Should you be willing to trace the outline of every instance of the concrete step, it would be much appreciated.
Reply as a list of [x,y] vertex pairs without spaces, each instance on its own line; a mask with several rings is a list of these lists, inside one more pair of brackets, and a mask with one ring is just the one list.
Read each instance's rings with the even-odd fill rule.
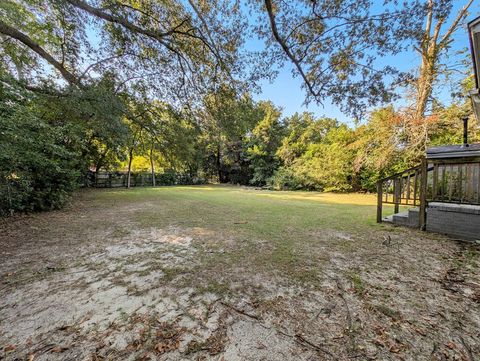
[[393,215],[393,223],[397,225],[409,226],[409,212],[407,211],[403,211],[405,212],[400,212]]
[[415,228],[418,227],[419,221],[419,207],[414,207],[402,212],[397,213],[387,217],[384,217],[382,221],[391,223],[395,225],[404,226]]
[[382,218],[382,222],[391,223],[393,223],[393,215],[389,215],[391,216],[387,216]]
[[419,207],[415,207],[408,210],[409,226],[414,228],[418,227],[419,223]]

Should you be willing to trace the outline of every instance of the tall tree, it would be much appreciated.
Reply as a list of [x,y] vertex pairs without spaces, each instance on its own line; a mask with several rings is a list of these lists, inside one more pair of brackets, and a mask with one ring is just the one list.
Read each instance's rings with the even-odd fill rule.
[[294,65],[294,74],[300,76],[307,93],[307,100],[313,100],[323,104],[328,97],[345,112],[356,115],[362,114],[370,105],[388,102],[395,95],[396,85],[405,79],[406,75],[394,67],[378,61],[382,56],[395,55],[405,49],[422,19],[419,11],[420,5],[416,0],[401,2],[385,0],[383,7],[368,0],[311,1],[285,2],[270,0],[264,0],[263,4],[267,19],[260,17],[258,29],[259,33],[268,39],[272,59],[282,63],[285,59]]
[[202,120],[201,125],[207,146],[208,152],[213,155],[215,164],[214,167],[217,173],[218,179],[221,183],[229,181],[229,170],[234,166],[241,170],[243,159],[243,147],[246,136],[254,127],[258,120],[262,118],[262,110],[256,107],[252,99],[249,94],[237,94],[236,89],[228,85],[224,84],[215,91],[210,93],[203,99],[204,106],[201,116]]
[[[463,26],[469,10],[474,0],[452,1],[454,0],[427,0],[425,7],[425,27],[423,32],[419,32],[420,35],[417,43],[414,47],[421,57],[421,63],[418,69],[418,76],[415,83],[416,94],[414,116],[415,120],[424,118],[429,102],[431,102],[433,89],[442,71],[443,62],[451,47],[452,38],[455,32]],[[453,3],[457,4],[461,2],[465,4],[456,14],[452,14]]]
[[[117,90],[129,89],[133,91],[138,83],[148,84],[149,92],[160,99],[190,100],[198,97],[198,92],[204,91],[218,81],[232,80],[246,68],[239,65],[238,50],[244,38],[232,30],[241,26],[238,8],[226,1],[204,3],[191,0],[187,2],[175,2],[96,0],[89,1],[77,0],[5,0],[0,3],[0,36],[4,41],[0,43],[2,57],[12,78],[25,81],[32,90],[36,82],[59,75],[71,86],[82,87],[101,72],[109,71],[117,77]],[[100,37],[101,41],[93,41],[91,33]],[[46,64],[50,65],[43,73],[38,71]],[[18,56],[20,49],[22,56]]]
[[250,183],[254,185],[264,185],[281,163],[279,158],[276,154],[284,135],[284,127],[281,121],[281,110],[273,105],[271,102],[262,102],[257,105],[264,114],[247,137],[247,149],[248,159],[250,163],[250,167],[253,171]]

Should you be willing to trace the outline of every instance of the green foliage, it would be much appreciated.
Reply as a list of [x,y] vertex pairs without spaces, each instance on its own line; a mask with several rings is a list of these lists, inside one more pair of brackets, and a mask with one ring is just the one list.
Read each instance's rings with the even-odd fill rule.
[[67,127],[54,127],[35,115],[31,102],[24,98],[20,103],[14,103],[11,99],[24,96],[10,89],[0,88],[0,142],[2,146],[2,152],[0,152],[0,214],[8,214],[14,211],[41,210],[49,210],[63,206],[76,186],[79,174],[76,167],[76,160],[78,155],[67,148],[65,141],[68,131]]
[[402,128],[402,119],[400,114],[395,112],[392,106],[378,109],[372,112],[367,122],[356,129],[355,140],[353,146],[355,150],[355,158],[353,162],[353,167],[354,177],[358,184],[358,188],[375,192],[377,180],[388,175],[395,173],[416,164],[411,164],[406,158],[404,135]]
[[284,131],[284,127],[280,122],[281,111],[270,102],[259,103],[259,107],[264,113],[263,119],[258,122],[252,131],[251,135],[247,141],[248,146],[247,151],[249,165],[252,171],[250,183],[254,185],[265,185],[271,177],[280,164],[280,160],[276,153],[281,143]]
[[[271,187],[277,189],[299,189],[329,191],[374,190],[377,179],[416,164],[429,145],[461,142],[461,118],[471,113],[470,105],[461,98],[473,84],[469,76],[451,107],[435,104],[432,115],[420,121],[392,106],[373,110],[363,124],[352,127],[327,117],[316,118],[310,113],[296,114],[283,120],[281,110],[270,102],[255,102],[250,95],[244,69],[253,69],[252,81],[271,73],[273,62],[282,61],[282,54],[268,46],[268,68],[243,67],[246,58],[239,53],[245,33],[236,31],[244,28],[243,8],[232,2],[125,1],[92,0],[87,3],[96,10],[72,0],[6,0],[0,3],[0,134],[2,149],[0,156],[0,213],[61,208],[75,187],[77,178],[84,178],[90,169],[139,171],[157,173],[157,185],[188,184],[209,181]],[[375,71],[376,55],[396,54],[402,41],[409,41],[425,14],[417,8],[418,3],[384,5],[378,18],[369,19],[370,0],[340,0],[342,1],[294,5],[285,3],[264,7],[270,19],[257,27],[260,36],[271,36],[271,24],[276,22],[280,38],[288,33],[286,47],[293,46],[290,59],[306,52],[296,64],[312,97],[321,101],[328,97],[347,112],[360,115],[374,104],[387,102],[392,94],[387,84],[404,76],[389,65]],[[338,14],[356,22],[355,33],[345,32],[343,20],[340,24]],[[480,140],[478,125],[471,121],[471,142]],[[97,32],[102,41],[92,41],[90,32]],[[447,9],[451,1],[447,1],[439,9]],[[143,182],[146,173],[137,176]]]
[[311,114],[305,113],[301,115],[296,114],[287,121],[287,133],[277,153],[284,162],[284,166],[270,181],[271,186],[278,189],[292,188],[296,189],[300,188],[312,190],[339,191],[351,190],[352,164],[354,153],[350,146],[354,139],[354,132],[344,124],[340,125],[334,120],[327,118],[315,120]]
[[248,136],[256,125],[263,118],[264,113],[261,107],[253,101],[249,94],[237,94],[233,88],[227,85],[223,85],[214,92],[209,93],[203,100],[204,108],[201,114],[201,140],[204,156],[204,170],[210,178],[215,179],[222,183],[226,182],[248,184],[251,177],[252,171],[249,166],[247,151],[248,145]]
[[[352,0],[285,2],[264,0],[264,10],[268,15],[268,21],[259,21],[257,32],[259,36],[267,40],[270,65],[281,64],[286,60],[293,62],[295,74],[301,79],[308,98],[323,102],[327,99],[341,108],[343,112],[355,115],[365,114],[372,106],[389,102],[399,88],[398,84],[408,79],[406,75],[396,68],[394,62],[378,60],[390,55],[395,55],[402,51],[408,43],[417,39],[424,22],[425,8],[420,1],[390,1]],[[452,0],[444,1],[437,7],[444,9],[450,7]]]
[[[156,185],[159,186],[186,185],[200,184],[204,184],[205,180],[197,176],[192,174],[174,170],[175,169],[166,169],[160,173],[155,174]],[[145,172],[138,172],[136,173],[132,173],[131,177],[136,184],[151,185],[151,173]]]
[[270,188],[277,190],[298,190],[304,188],[304,183],[302,179],[296,174],[293,169],[284,167],[282,167],[275,171],[272,177],[268,179],[268,184]]

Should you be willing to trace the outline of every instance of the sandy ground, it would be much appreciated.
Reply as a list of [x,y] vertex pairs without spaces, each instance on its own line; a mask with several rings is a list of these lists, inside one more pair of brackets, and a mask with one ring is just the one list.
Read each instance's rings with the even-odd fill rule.
[[[316,276],[301,282],[275,268],[275,264],[257,269],[245,259],[238,256],[242,251],[268,255],[272,248],[268,240],[256,239],[244,240],[208,227],[167,226],[163,227],[140,227],[127,221],[140,205],[117,204],[114,210],[90,208],[87,200],[80,200],[67,210],[12,218],[0,224],[0,359],[13,360],[368,360],[480,360],[480,260],[478,247],[411,230],[398,231],[390,227],[377,228],[365,235],[321,228],[311,233],[312,242],[307,247],[313,261],[304,265],[307,275],[313,272]],[[328,240],[336,240],[335,246],[329,245]]]

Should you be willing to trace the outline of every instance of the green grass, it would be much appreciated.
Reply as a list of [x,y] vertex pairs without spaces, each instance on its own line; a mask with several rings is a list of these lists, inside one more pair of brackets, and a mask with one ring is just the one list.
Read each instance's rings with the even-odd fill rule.
[[[207,275],[205,284],[198,286],[208,289],[212,284],[210,277],[215,277],[213,284],[223,284],[222,275],[235,276],[235,268],[248,267],[264,273],[287,275],[292,282],[318,284],[322,279],[322,265],[329,261],[331,252],[353,252],[359,245],[358,240],[364,243],[378,242],[373,233],[383,230],[384,226],[375,224],[376,196],[371,194],[343,194],[308,192],[288,192],[262,191],[244,187],[211,186],[185,186],[92,191],[84,194],[90,204],[110,210],[117,209],[118,217],[125,215],[131,228],[163,228],[172,227],[205,230],[209,235],[206,239],[210,244],[199,248],[198,258],[203,266],[199,272],[193,273],[190,283],[195,283],[193,277],[200,277],[199,273]],[[177,269],[166,277],[174,282],[178,275],[184,276],[190,272]],[[224,251],[226,240],[233,240],[233,245]],[[128,233],[128,229],[121,229],[115,233]],[[328,252],[324,252],[321,247],[328,247]]]
[[350,279],[353,285],[353,288],[356,294],[360,296],[364,294],[366,290],[365,287],[364,283],[359,273],[357,272],[349,272],[347,275]]
[[370,194],[343,194],[308,192],[288,192],[260,191],[230,186],[179,186],[177,187],[137,188],[129,190],[113,190],[99,191],[91,193],[97,203],[107,202],[120,204],[126,201],[132,205],[148,201],[152,205],[164,205],[163,210],[159,213],[147,208],[135,212],[135,220],[146,227],[174,223],[179,225],[200,226],[207,224],[210,226],[252,230],[255,234],[268,236],[278,234],[279,227],[283,230],[317,227],[323,225],[340,230],[359,230],[375,223],[376,197]]

